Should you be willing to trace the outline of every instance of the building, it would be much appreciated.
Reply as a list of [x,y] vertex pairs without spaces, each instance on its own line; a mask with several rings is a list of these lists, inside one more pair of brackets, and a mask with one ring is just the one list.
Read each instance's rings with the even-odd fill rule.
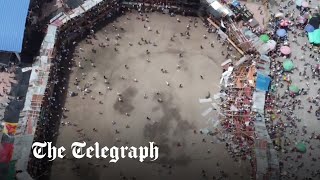
[[9,179],[15,174],[12,160],[14,145],[15,134],[17,127],[17,123],[19,120],[19,114],[23,107],[24,101],[21,97],[25,96],[28,86],[30,72],[24,72],[20,67],[10,66],[10,61],[15,60],[21,61],[19,53],[20,54],[23,48],[23,42],[26,20],[29,8],[30,0],[1,0],[0,3],[0,66],[0,75],[5,84],[6,87],[2,86],[0,93],[1,93],[0,101],[1,105],[0,118],[0,179]]

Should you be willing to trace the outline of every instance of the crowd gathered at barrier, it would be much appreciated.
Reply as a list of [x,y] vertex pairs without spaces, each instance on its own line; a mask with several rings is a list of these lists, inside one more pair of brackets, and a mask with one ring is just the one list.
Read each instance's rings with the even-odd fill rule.
[[[120,15],[133,9],[151,11],[162,10],[164,7],[169,8],[171,4],[163,6],[163,2],[156,2],[149,8],[144,8],[142,4],[138,5],[134,4],[129,4],[125,5],[116,0],[111,1],[102,1],[82,14],[71,19],[66,23],[62,24],[57,30],[57,34],[54,47],[52,54],[53,58],[46,91],[42,104],[42,108],[36,130],[35,135],[34,142],[39,141],[54,141],[58,134],[58,130],[60,123],[60,119],[63,118],[63,112],[68,110],[64,106],[65,97],[68,95],[67,88],[68,79],[71,67],[75,65],[72,59],[74,47],[80,40],[85,39],[87,43],[90,43],[90,39],[95,38],[95,32],[107,23],[111,22]],[[28,165],[28,172],[34,178],[48,175],[51,164],[51,162],[46,159],[37,159],[30,155],[30,159]],[[174,11],[178,13],[184,12],[175,7]],[[191,12],[190,8],[187,12]]]

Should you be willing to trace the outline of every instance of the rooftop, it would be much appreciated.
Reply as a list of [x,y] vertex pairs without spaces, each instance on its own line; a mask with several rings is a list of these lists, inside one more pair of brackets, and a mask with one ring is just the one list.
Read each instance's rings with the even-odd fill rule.
[[1,0],[0,3],[0,24],[1,22],[0,29],[0,51],[16,52],[20,53],[22,49],[23,40],[26,20],[28,12],[30,0]]

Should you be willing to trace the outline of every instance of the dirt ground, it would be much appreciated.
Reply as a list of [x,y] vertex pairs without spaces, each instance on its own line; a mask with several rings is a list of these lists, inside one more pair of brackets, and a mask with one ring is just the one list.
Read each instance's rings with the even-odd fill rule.
[[[209,92],[213,95],[219,91],[218,85],[222,71],[220,64],[227,59],[220,52],[227,48],[218,43],[215,34],[208,34],[200,19],[196,29],[191,22],[190,39],[179,34],[186,31],[189,18],[180,16],[174,17],[156,13],[148,14],[150,22],[137,20],[138,13],[133,13],[119,18],[96,33],[97,40],[93,40],[95,46],[82,42],[75,48],[80,51],[76,54],[87,59],[75,57],[76,65],[71,76],[68,90],[79,93],[78,97],[67,97],[65,106],[69,111],[64,113],[67,117],[62,121],[77,124],[77,126],[61,126],[56,146],[66,146],[68,159],[58,159],[54,161],[51,174],[51,179],[120,179],[121,175],[131,178],[155,180],[160,179],[212,179],[213,174],[218,177],[221,169],[229,174],[229,179],[249,179],[250,164],[246,161],[234,162],[226,151],[223,143],[215,143],[213,136],[199,133],[200,129],[206,128],[213,131],[213,123],[209,120],[212,118],[217,119],[214,110],[205,116],[201,114],[212,105],[209,103],[199,104],[199,98],[204,98]],[[76,160],[72,158],[70,145],[75,141],[84,141],[91,145],[95,142],[108,146],[145,146],[150,141],[154,141],[160,147],[160,156],[157,161],[141,163],[137,160],[127,159],[121,159],[115,164],[109,163],[109,159],[86,159]],[[79,91],[74,83],[76,78],[80,80],[79,87],[84,88],[85,83],[92,84],[88,89],[92,91],[86,95]],[[122,94],[123,102],[118,102],[117,92]],[[99,43],[110,44],[104,48],[98,47]],[[152,41],[150,45],[144,43],[141,38]],[[207,177],[202,177],[202,168],[207,172]],[[104,75],[108,78],[109,84],[105,84]],[[116,41],[117,33],[122,38]],[[93,47],[97,50],[96,54],[91,51]],[[87,74],[83,81],[82,72]],[[162,103],[158,103],[158,98],[163,99]],[[151,27],[151,32],[143,26]],[[208,39],[204,39],[203,34],[207,34]],[[169,40],[175,34],[174,41]],[[210,44],[214,41],[214,49]],[[91,67],[91,59],[95,67]],[[168,70],[164,74],[161,69]],[[79,61],[83,68],[78,67]],[[178,17],[182,22],[177,22]],[[181,52],[183,57],[178,57]],[[97,128],[97,133],[92,129]],[[166,81],[171,84],[168,87]],[[114,45],[119,42],[119,46]],[[116,129],[120,133],[115,133]],[[176,145],[180,143],[180,148]],[[155,41],[156,45],[151,44]],[[180,83],[183,87],[179,88]],[[138,44],[139,40],[142,45]]]

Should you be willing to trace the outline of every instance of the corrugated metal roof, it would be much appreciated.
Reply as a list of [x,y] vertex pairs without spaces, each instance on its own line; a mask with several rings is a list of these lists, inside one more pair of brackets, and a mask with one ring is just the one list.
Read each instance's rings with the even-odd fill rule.
[[0,51],[18,52],[20,53],[22,49],[22,46],[24,34],[26,19],[28,12],[30,0],[0,0]]
[[84,0],[67,0],[66,2],[69,7],[69,8],[74,9],[81,5],[82,3],[83,5]]

